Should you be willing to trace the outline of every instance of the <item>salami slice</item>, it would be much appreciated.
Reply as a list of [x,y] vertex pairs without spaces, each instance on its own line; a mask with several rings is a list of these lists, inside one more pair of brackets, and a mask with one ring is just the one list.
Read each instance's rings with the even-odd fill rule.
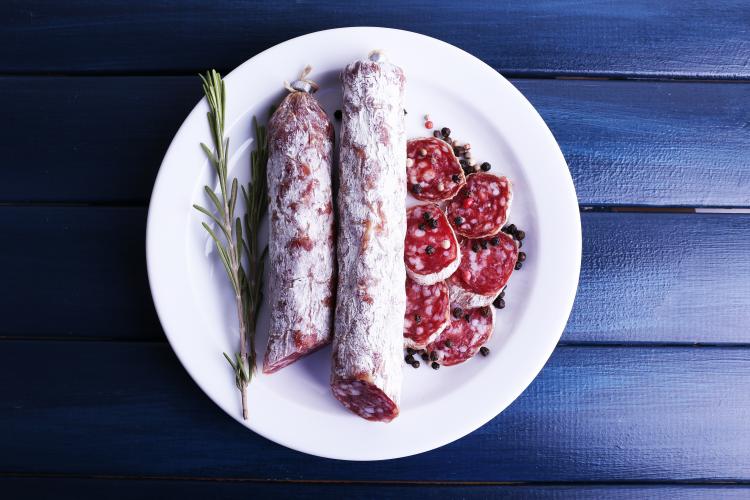
[[436,361],[441,364],[447,366],[455,365],[466,361],[475,355],[479,350],[490,338],[494,330],[494,311],[492,307],[483,307],[463,310],[459,317],[451,316],[451,322],[438,338],[428,345],[427,352],[436,353]]
[[460,235],[469,238],[484,238],[498,233],[507,221],[512,201],[512,189],[511,182],[505,177],[500,177],[487,173],[480,172],[468,176],[464,187],[459,191],[458,195],[449,202],[447,206],[448,217],[456,232]]
[[432,341],[446,328],[450,321],[449,294],[447,285],[443,282],[430,285],[421,285],[407,278],[406,283],[406,311],[404,321],[404,346],[416,349],[423,349]]
[[489,305],[502,290],[513,272],[518,256],[518,247],[513,238],[502,232],[485,240],[462,240],[460,244],[463,257],[461,263],[456,271],[447,281],[450,291],[451,301],[464,308],[471,308]]
[[343,115],[339,166],[340,184],[338,196],[340,221],[338,243],[339,278],[333,347],[332,390],[336,398],[347,408],[365,419],[376,421],[390,421],[398,415],[403,373],[403,333],[406,296],[405,287],[404,243],[406,231],[406,173],[403,167],[406,160],[406,141],[404,115],[405,76],[400,68],[383,60],[382,54],[373,53],[369,59],[356,61],[343,70]]
[[331,340],[335,299],[335,239],[331,173],[334,138],[333,126],[313,96],[305,91],[296,91],[287,95],[273,115],[268,126],[269,157],[267,166],[270,224],[269,251],[269,300],[271,312],[268,343],[263,364],[263,373],[272,373],[288,365],[297,359],[327,344]]
[[416,198],[422,201],[439,201],[452,199],[465,183],[465,177],[459,161],[454,154],[451,146],[441,139],[430,137],[410,140],[407,145],[407,180],[409,184],[409,192]]
[[407,231],[404,256],[407,273],[415,282],[426,285],[436,283],[447,278],[457,269],[460,259],[459,246],[454,232],[443,212],[437,205],[431,204],[412,206],[407,211]]

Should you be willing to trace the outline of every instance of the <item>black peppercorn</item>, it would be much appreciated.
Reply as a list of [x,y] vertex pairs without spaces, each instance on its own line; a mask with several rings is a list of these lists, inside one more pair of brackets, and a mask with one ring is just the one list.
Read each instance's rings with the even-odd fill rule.
[[515,266],[515,270],[519,270],[521,269],[523,265],[522,262],[516,262]]
[[341,120],[342,118],[342,110],[338,109],[334,112],[334,116],[336,120]]
[[518,248],[521,248],[523,246],[523,242],[522,241],[518,241],[517,244],[518,244]]
[[458,318],[461,317],[461,316],[463,312],[462,308],[458,307],[455,307],[452,312],[454,316],[454,317]]
[[454,220],[454,221],[456,225],[460,225],[464,223],[464,218],[460,216],[457,216]]
[[426,228],[426,226],[422,223],[421,222],[418,226],[418,229],[424,231]]
[[431,366],[434,370],[438,370],[440,367],[440,366],[437,362],[433,362],[432,361]]
[[423,211],[423,219],[426,221],[430,221],[432,218],[431,214],[429,212],[425,211],[424,213]]
[[472,251],[477,252],[480,250],[480,246],[478,242],[474,241],[476,242],[473,242],[471,247]]
[[526,259],[526,253],[524,252],[520,252],[518,255],[518,261],[520,262],[524,262]]
[[449,348],[452,347],[452,341],[450,340],[446,340],[445,342],[445,346]]
[[470,322],[470,316],[469,314],[465,314],[463,318],[466,322]]
[[525,237],[525,232],[522,230],[517,230],[515,234],[516,239],[519,240],[519,241],[524,239]]
[[509,224],[511,225],[507,226],[507,231],[505,231],[509,234],[514,235],[515,232],[516,234],[517,229],[515,225],[513,224]]
[[433,246],[428,245],[425,249],[425,253],[428,255],[430,255],[434,254],[435,250]]
[[498,309],[503,309],[505,306],[505,302],[503,298],[499,297],[493,301],[493,306]]
[[486,357],[487,356],[490,354],[490,350],[486,346],[482,346],[480,349],[480,351],[481,355]]
[[457,174],[453,174],[451,178],[451,179],[454,183],[458,183],[460,180],[460,176]]
[[424,361],[428,361],[429,360],[429,356],[426,351],[421,353],[421,357]]
[[488,307],[485,307],[481,308],[480,312],[483,317],[487,317],[490,315],[490,311]]
[[493,246],[497,246],[499,243],[499,238],[497,237],[493,237],[490,241],[490,242]]
[[440,138],[441,136],[441,135],[440,131],[435,130],[433,133],[433,136],[436,138]]
[[413,355],[417,352],[412,348],[407,348],[406,350],[409,355]]
[[483,162],[480,167],[482,171],[488,171],[492,168],[491,167],[490,163],[486,162]]
[[447,127],[443,127],[441,130],[443,137],[449,137],[451,133],[451,130]]
[[438,355],[436,351],[432,351],[430,354],[430,360],[433,361],[437,361],[438,357]]
[[488,242],[486,240],[482,240],[480,243],[480,245],[482,248],[483,249],[487,249],[488,247]]
[[468,165],[468,162],[466,160],[462,159],[460,160],[459,161],[460,165],[465,169]]
[[420,362],[418,360],[414,360],[411,364],[412,367],[416,369],[420,367]]
[[412,187],[412,192],[416,194],[419,194],[422,190],[421,186],[418,184],[414,184]]
[[405,358],[405,360],[407,364],[411,364],[414,360],[414,359],[413,355],[407,355]]
[[414,319],[415,323],[419,324],[420,323],[422,319],[421,315],[417,314],[414,317]]
[[431,219],[429,222],[429,226],[433,229],[437,228],[438,226],[438,221],[435,219]]

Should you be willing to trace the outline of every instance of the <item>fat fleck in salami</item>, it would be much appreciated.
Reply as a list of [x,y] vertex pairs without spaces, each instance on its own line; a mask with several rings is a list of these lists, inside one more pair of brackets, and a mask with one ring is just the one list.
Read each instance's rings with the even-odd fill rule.
[[340,220],[338,244],[339,279],[333,348],[332,392],[346,408],[367,420],[390,421],[398,415],[402,380],[403,331],[405,307],[405,268],[403,258],[406,227],[405,218],[406,178],[404,166],[406,158],[404,107],[405,76],[400,68],[386,61],[380,53],[374,52],[369,59],[355,61],[343,70],[343,115],[340,154],[340,182],[338,198]]
[[427,347],[427,351],[436,353],[436,361],[441,364],[447,366],[455,365],[466,361],[475,355],[479,350],[490,338],[494,329],[494,310],[490,307],[482,307],[462,311],[459,317],[452,316],[450,323],[440,336]]
[[465,185],[453,199],[447,204],[447,213],[450,221],[458,234],[470,238],[483,238],[498,233],[506,222],[510,211],[512,196],[512,189],[511,182],[505,177],[500,177],[487,173],[479,173],[468,175]]
[[302,80],[294,83],[295,91],[286,96],[268,123],[268,142],[269,156],[267,167],[270,218],[269,277],[271,311],[269,339],[263,365],[263,373],[272,373],[286,366],[302,356],[330,342],[335,301],[335,240],[331,180],[332,153],[334,141],[333,128],[325,113],[310,92],[312,83]]
[[407,278],[406,283],[406,311],[404,319],[404,346],[422,350],[441,333],[450,322],[449,294],[447,285],[443,281],[430,285],[421,285]]
[[450,290],[451,302],[465,308],[471,308],[489,305],[502,290],[513,272],[518,256],[518,247],[513,238],[502,232],[490,238],[481,240],[462,240],[460,245],[463,257],[458,269],[447,281]]
[[407,231],[404,258],[408,276],[418,283],[426,285],[436,283],[445,279],[453,273],[459,265],[460,255],[458,243],[454,232],[444,214],[437,205],[431,204],[412,206],[407,212]]
[[461,166],[450,145],[444,141],[434,137],[409,140],[407,147],[407,178],[409,185],[409,190],[414,197],[423,201],[438,201],[447,200],[453,197],[465,183],[465,177]]

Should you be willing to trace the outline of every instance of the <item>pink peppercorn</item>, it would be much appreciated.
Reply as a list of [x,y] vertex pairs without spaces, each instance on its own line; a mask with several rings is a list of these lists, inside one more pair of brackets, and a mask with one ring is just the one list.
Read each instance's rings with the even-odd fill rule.
[[428,129],[432,129],[434,125],[433,126],[433,122],[428,120],[428,121],[425,122],[425,127]]

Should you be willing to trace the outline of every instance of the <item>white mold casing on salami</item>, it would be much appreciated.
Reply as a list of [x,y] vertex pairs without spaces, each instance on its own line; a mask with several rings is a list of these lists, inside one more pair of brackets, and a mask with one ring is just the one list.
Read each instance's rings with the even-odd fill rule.
[[331,176],[334,140],[333,126],[314,97],[306,92],[291,92],[282,102],[270,120],[268,127],[268,141],[269,157],[267,167],[270,224],[269,247],[270,329],[263,369],[264,373],[272,373],[330,342],[335,301],[335,233]]
[[406,157],[406,139],[404,119],[404,100],[405,76],[398,66],[376,59],[355,61],[343,70],[343,116],[341,137],[338,204],[340,218],[338,244],[339,278],[333,348],[332,390],[337,399],[347,408],[368,420],[389,421],[397,416],[402,383],[403,330],[405,307],[405,268],[403,258],[405,230],[406,173],[404,168]]

